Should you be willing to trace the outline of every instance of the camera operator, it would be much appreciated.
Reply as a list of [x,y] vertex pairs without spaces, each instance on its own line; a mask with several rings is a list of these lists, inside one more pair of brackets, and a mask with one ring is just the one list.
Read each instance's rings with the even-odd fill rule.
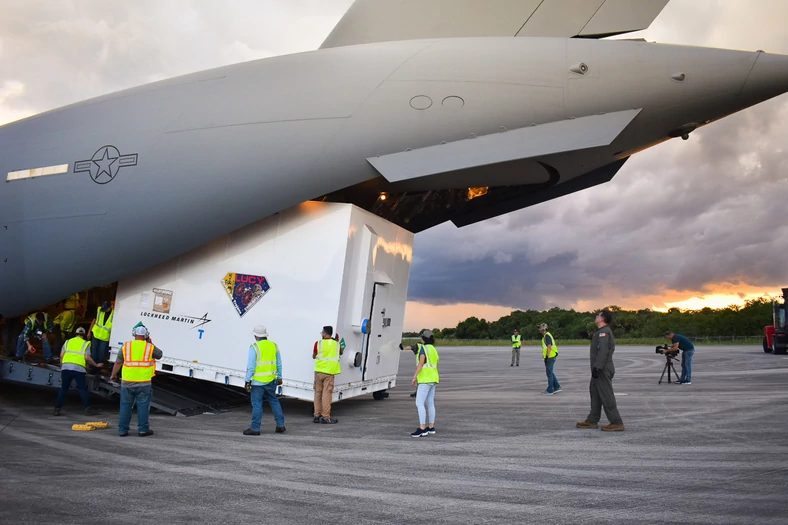
[[671,341],[673,346],[666,350],[665,352],[676,352],[680,350],[682,351],[682,362],[681,366],[682,370],[679,384],[691,384],[692,360],[695,348],[688,338],[679,334],[675,334],[673,331],[669,330],[663,335]]

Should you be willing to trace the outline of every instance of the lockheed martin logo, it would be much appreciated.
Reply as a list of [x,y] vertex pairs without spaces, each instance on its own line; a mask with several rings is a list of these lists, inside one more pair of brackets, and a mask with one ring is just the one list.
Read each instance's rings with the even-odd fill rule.
[[92,180],[98,184],[105,184],[111,182],[118,174],[122,167],[131,167],[137,165],[138,154],[121,155],[118,149],[110,144],[99,149],[90,160],[76,161],[74,167],[74,173],[89,172]]

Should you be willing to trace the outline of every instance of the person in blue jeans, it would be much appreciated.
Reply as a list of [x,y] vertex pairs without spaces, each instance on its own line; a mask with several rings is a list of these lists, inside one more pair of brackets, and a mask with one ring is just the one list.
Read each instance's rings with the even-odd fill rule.
[[669,351],[682,350],[682,370],[679,384],[691,384],[692,368],[692,360],[695,349],[691,341],[686,337],[669,330],[665,332],[665,337],[669,339],[673,345]]
[[120,409],[118,424],[119,437],[126,437],[129,433],[133,406],[136,404],[137,414],[138,436],[145,437],[153,435],[149,422],[149,414],[152,395],[152,385],[151,380],[155,373],[155,362],[163,356],[162,350],[153,345],[147,328],[140,323],[133,330],[134,340],[125,343],[119,352],[110,377],[110,381],[116,381],[118,372],[122,369],[122,375]]
[[43,354],[47,362],[51,364],[55,361],[53,358],[47,334],[54,332],[54,326],[48,314],[40,312],[29,315],[25,320],[23,329],[18,338],[17,345],[17,349],[14,360],[19,361],[23,360],[25,353],[29,350],[31,353],[35,351],[30,342],[30,339],[35,337],[41,341]]
[[263,411],[263,401],[267,400],[272,410],[276,424],[275,433],[282,433],[286,431],[283,412],[279,400],[276,395],[277,386],[282,385],[282,366],[280,353],[277,345],[273,342],[268,340],[268,333],[264,326],[258,325],[252,330],[256,342],[249,347],[246,378],[246,390],[250,393],[252,408],[252,419],[250,427],[242,432],[246,436],[260,436]]
[[553,337],[548,330],[548,326],[545,322],[538,326],[539,331],[542,335],[542,340],[543,356],[548,384],[547,389],[540,394],[545,395],[551,395],[563,391],[554,372],[554,368],[558,353],[558,347]]

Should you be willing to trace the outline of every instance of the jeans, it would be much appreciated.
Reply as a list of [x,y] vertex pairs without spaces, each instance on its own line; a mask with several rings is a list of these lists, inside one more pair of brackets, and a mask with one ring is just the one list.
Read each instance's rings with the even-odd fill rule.
[[150,430],[149,421],[149,413],[152,394],[152,384],[143,386],[127,387],[121,387],[121,398],[118,425],[119,434],[128,434],[131,418],[133,406],[136,400],[137,410],[138,433],[148,432]]
[[83,404],[85,408],[89,408],[90,406],[88,391],[86,381],[86,373],[70,370],[63,370],[61,373],[61,387],[57,397],[55,408],[61,408],[68,390],[73,380],[76,384],[78,390]]
[[547,392],[554,392],[561,388],[556,376],[554,373],[554,367],[557,357],[547,358],[544,360],[546,369],[546,373],[548,381]]
[[416,404],[419,416],[420,425],[426,425],[429,416],[429,425],[432,426],[434,425],[436,413],[435,409],[434,400],[435,392],[437,384],[434,383],[430,384],[419,384],[417,389]]
[[682,369],[680,380],[681,383],[687,382],[691,382],[692,364],[692,359],[694,354],[694,350],[686,350],[683,351],[681,367]]
[[263,385],[252,385],[251,390],[252,418],[250,429],[259,433],[261,426],[263,411],[263,401],[266,400],[271,408],[276,422],[276,427],[284,427],[284,417],[280,402],[276,395],[277,382],[273,381]]
[[93,336],[91,343],[91,348],[90,352],[92,358],[96,364],[101,366],[105,359],[109,345],[109,341],[102,341],[94,337]]
[[[46,334],[43,334],[40,340],[41,340],[44,358],[49,360],[52,356],[51,348]],[[16,357],[21,358],[23,357],[27,349],[27,343],[21,334],[18,339]]]

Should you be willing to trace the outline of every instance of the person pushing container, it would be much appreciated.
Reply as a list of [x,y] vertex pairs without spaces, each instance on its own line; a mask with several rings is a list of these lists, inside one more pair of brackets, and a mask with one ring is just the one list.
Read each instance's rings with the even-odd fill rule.
[[340,357],[343,353],[343,348],[338,340],[333,338],[333,326],[324,326],[321,335],[322,339],[315,343],[313,350],[313,359],[315,359],[314,400],[314,423],[329,424],[336,424],[339,420],[331,418],[331,406],[335,380],[335,376],[341,373]]

